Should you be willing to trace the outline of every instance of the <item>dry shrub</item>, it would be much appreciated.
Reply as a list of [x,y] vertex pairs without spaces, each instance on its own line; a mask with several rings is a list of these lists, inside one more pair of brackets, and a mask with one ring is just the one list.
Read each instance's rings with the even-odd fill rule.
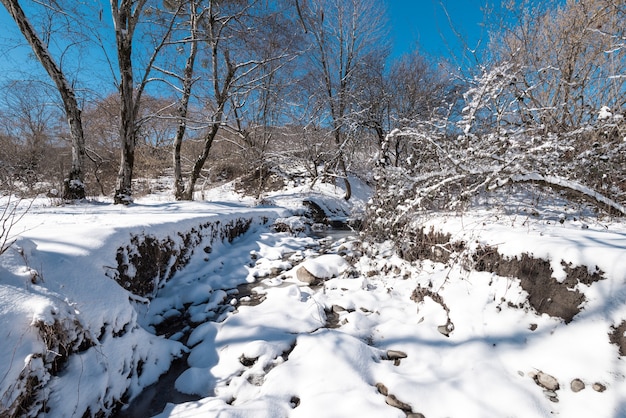
[[38,320],[33,325],[45,346],[45,351],[41,353],[33,353],[27,360],[17,380],[0,398],[0,416],[12,418],[17,417],[35,417],[47,412],[46,401],[48,394],[45,386],[51,378],[61,373],[70,355],[82,352],[95,345],[78,321],[70,316],[65,318],[56,318],[53,322]]
[[42,390],[46,382],[41,380],[39,376],[34,371],[44,368],[41,354],[37,354],[30,357],[25,365],[16,382],[4,393],[0,399],[0,415],[7,418],[36,417],[41,413],[45,412],[45,398],[42,394]]

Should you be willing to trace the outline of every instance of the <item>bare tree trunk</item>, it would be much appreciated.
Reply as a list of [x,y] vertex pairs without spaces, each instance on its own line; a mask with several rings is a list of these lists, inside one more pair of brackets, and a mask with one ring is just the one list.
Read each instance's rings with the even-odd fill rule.
[[211,128],[204,140],[204,147],[202,153],[197,158],[192,168],[185,188],[182,194],[182,200],[193,200],[193,194],[196,182],[200,176],[201,171],[208,157],[210,149],[219,129],[219,124],[215,123]]
[[134,156],[136,144],[136,116],[134,102],[133,80],[131,56],[132,49],[130,40],[122,40],[121,44],[118,48],[118,56],[121,75],[120,90],[121,105],[120,110],[120,123],[119,132],[121,144],[121,150],[120,165],[114,199],[114,204],[128,204],[132,202],[132,180],[134,164]]
[[348,201],[351,197],[352,192],[351,191],[351,184],[349,180],[348,175],[344,154],[342,150],[343,146],[341,138],[341,133],[337,130],[335,134],[335,141],[338,151],[338,162],[340,170],[340,173],[343,177],[345,189],[344,199]]
[[186,63],[183,76],[183,92],[178,110],[179,123],[173,145],[174,190],[175,200],[192,200],[192,193],[188,197],[185,192],[185,187],[182,174],[181,159],[181,151],[183,139],[186,131],[188,108],[193,82],[194,66],[197,53],[198,23],[198,15],[195,1],[191,1],[189,6],[190,16],[190,51]]
[[182,6],[183,2],[178,3],[158,44],[154,46],[153,51],[143,70],[143,76],[135,86],[132,55],[133,51],[132,43],[135,29],[138,23],[147,0],[110,0],[111,9],[115,30],[120,78],[119,90],[121,103],[120,108],[120,130],[121,152],[120,165],[114,199],[114,204],[132,204],[132,183],[135,151],[138,129],[138,117],[142,94],[148,82],[148,78],[158,54],[166,44]]
[[[213,142],[223,121],[224,115],[224,109],[229,96],[228,95],[231,84],[236,72],[236,67],[231,64],[227,55],[226,57],[228,70],[222,87],[220,90],[217,78],[214,82],[215,93],[217,108],[213,118],[213,123],[208,134],[204,137],[204,147],[202,153],[196,158],[187,182],[185,189],[182,194],[182,200],[193,200],[193,194],[196,182],[200,176],[201,171],[207,159]],[[213,62],[216,69],[217,67],[217,48],[214,48]]]
[[119,89],[121,102],[120,111],[120,128],[121,154],[120,165],[114,199],[114,204],[130,204],[132,200],[132,179],[134,163],[134,157],[136,142],[136,123],[138,98],[135,99],[132,58],[132,41],[135,28],[142,9],[147,0],[139,0],[133,9],[134,0],[121,0],[118,5],[118,0],[111,0],[111,9],[114,22],[117,48],[118,62],[120,73],[120,82]]
[[72,143],[72,161],[70,171],[64,182],[63,198],[70,200],[85,198],[85,190],[83,180],[83,171],[85,155],[85,145],[81,114],[74,91],[60,68],[56,63],[28,20],[17,0],[0,0],[18,26],[23,35],[30,45],[35,55],[54,82],[61,97],[69,126]]
[[202,153],[197,157],[194,163],[185,188],[181,194],[181,200],[193,200],[193,196],[195,185],[207,159],[213,142],[223,121],[225,107],[228,100],[233,80],[236,74],[237,68],[231,61],[228,49],[224,50],[224,59],[226,67],[226,73],[221,80],[219,76],[219,50],[218,46],[221,40],[223,26],[217,21],[212,1],[207,12],[210,16],[208,20],[209,22],[208,29],[211,52],[211,70],[213,74],[213,92],[216,104],[216,109],[212,118],[212,125],[208,133],[204,139],[204,145]]

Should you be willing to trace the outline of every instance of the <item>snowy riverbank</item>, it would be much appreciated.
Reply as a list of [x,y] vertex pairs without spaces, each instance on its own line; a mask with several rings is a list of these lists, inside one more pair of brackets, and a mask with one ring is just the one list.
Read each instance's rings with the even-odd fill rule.
[[[186,342],[190,348],[189,367],[176,382],[178,390],[199,395],[198,401],[168,406],[159,417],[218,416],[241,417],[419,416],[432,417],[548,417],[623,416],[626,411],[626,369],[619,345],[611,343],[612,335],[624,342],[623,328],[615,330],[626,317],[626,262],[623,257],[626,240],[624,226],[615,224],[607,228],[581,228],[579,221],[560,223],[533,221],[533,225],[501,223],[488,213],[432,219],[427,223],[470,243],[467,255],[474,254],[475,245],[502,245],[507,255],[530,253],[576,265],[580,261],[596,261],[603,277],[596,281],[568,284],[585,298],[571,322],[536,310],[520,280],[484,271],[466,270],[467,263],[452,261],[444,263],[402,261],[384,246],[366,249],[357,239],[342,240],[322,252],[342,255],[351,265],[319,255],[306,240],[294,247],[294,237],[266,236],[267,247],[254,254],[248,275],[261,278],[257,291],[264,296],[255,306],[239,306],[221,322],[208,322],[196,328]],[[298,280],[299,260],[303,258],[335,271],[334,277],[312,286]],[[284,270],[286,258],[294,266],[273,277],[263,279],[263,272]],[[554,275],[561,278],[562,266]],[[595,271],[595,264],[588,270],[590,275]]]
[[[160,406],[151,412],[159,417],[214,416],[247,417],[393,417],[552,417],[620,417],[626,414],[626,368],[624,361],[626,306],[626,228],[623,224],[567,214],[556,218],[540,214],[524,217],[491,210],[432,216],[414,225],[433,241],[419,250],[440,261],[400,259],[388,244],[371,245],[360,241],[356,234],[333,242],[298,232],[305,198],[340,218],[364,207],[365,197],[349,208],[341,198],[341,190],[322,187],[313,193],[303,190],[272,195],[260,207],[237,201],[228,189],[214,190],[215,196],[230,196],[229,203],[176,203],[149,199],[126,208],[96,202],[69,206],[34,205],[19,226],[20,236],[14,247],[0,257],[1,355],[7,360],[0,366],[2,406],[21,416],[76,416],[117,413],[133,417],[125,405],[163,373],[177,356],[185,359],[171,385],[184,396],[157,395],[161,400],[186,399],[194,401]],[[137,278],[138,253],[158,264],[153,287],[141,287],[142,295],[130,293],[126,281]],[[272,226],[278,218],[280,226],[278,233]],[[515,270],[518,278],[506,277]]]

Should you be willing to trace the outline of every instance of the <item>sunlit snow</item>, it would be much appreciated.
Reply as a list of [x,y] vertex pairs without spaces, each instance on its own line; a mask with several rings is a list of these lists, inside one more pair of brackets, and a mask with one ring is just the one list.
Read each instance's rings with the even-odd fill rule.
[[[0,367],[0,395],[3,408],[16,400],[27,373],[45,382],[45,403],[50,416],[81,416],[87,411],[130,413],[116,401],[129,402],[167,370],[175,357],[186,358],[181,374],[157,398],[167,398],[175,390],[195,401],[166,404],[151,413],[161,418],[201,416],[242,417],[400,417],[419,413],[426,417],[626,417],[626,366],[617,346],[610,343],[609,335],[626,317],[626,227],[621,222],[580,217],[525,217],[484,209],[464,213],[434,216],[416,223],[415,227],[433,227],[467,243],[469,249],[482,245],[496,247],[503,256],[514,257],[526,253],[549,261],[555,279],[565,279],[564,263],[603,272],[603,280],[575,287],[586,299],[571,323],[532,310],[519,280],[465,268],[462,259],[444,264],[427,261],[409,263],[394,255],[389,245],[362,244],[357,234],[333,241],[302,233],[273,232],[273,221],[303,215],[302,199],[308,192],[304,189],[268,197],[276,206],[256,206],[233,195],[221,203],[177,203],[147,198],[127,207],[93,202],[64,207],[38,202],[19,225],[19,239],[0,259],[0,354],[5,360]],[[160,238],[172,237],[210,221],[228,222],[239,217],[254,220],[247,234],[205,250],[200,244],[187,265],[147,299],[132,295],[111,279],[118,247],[127,245],[131,234],[150,234]],[[61,324],[69,339],[78,345],[58,371],[47,370],[43,360],[61,354],[48,352],[38,326]],[[346,206],[341,190],[323,185],[312,193],[322,202],[345,215],[362,209],[369,196],[357,194],[353,206]],[[298,280],[296,270],[302,266],[323,281],[312,286]],[[540,378],[558,382],[558,389],[548,389],[539,385]],[[154,333],[171,323],[182,328],[168,329],[167,338]],[[575,393],[572,382],[580,380],[585,388]],[[424,290],[421,299],[415,295],[416,288]]]

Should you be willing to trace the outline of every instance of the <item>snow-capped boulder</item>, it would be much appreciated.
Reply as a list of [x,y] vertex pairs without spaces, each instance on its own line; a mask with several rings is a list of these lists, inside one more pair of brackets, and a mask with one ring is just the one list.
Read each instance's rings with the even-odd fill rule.
[[348,262],[341,256],[334,254],[326,254],[315,258],[304,261],[300,267],[296,271],[296,275],[297,279],[308,284],[312,284],[318,281],[324,280],[339,276],[347,270],[350,266]]

